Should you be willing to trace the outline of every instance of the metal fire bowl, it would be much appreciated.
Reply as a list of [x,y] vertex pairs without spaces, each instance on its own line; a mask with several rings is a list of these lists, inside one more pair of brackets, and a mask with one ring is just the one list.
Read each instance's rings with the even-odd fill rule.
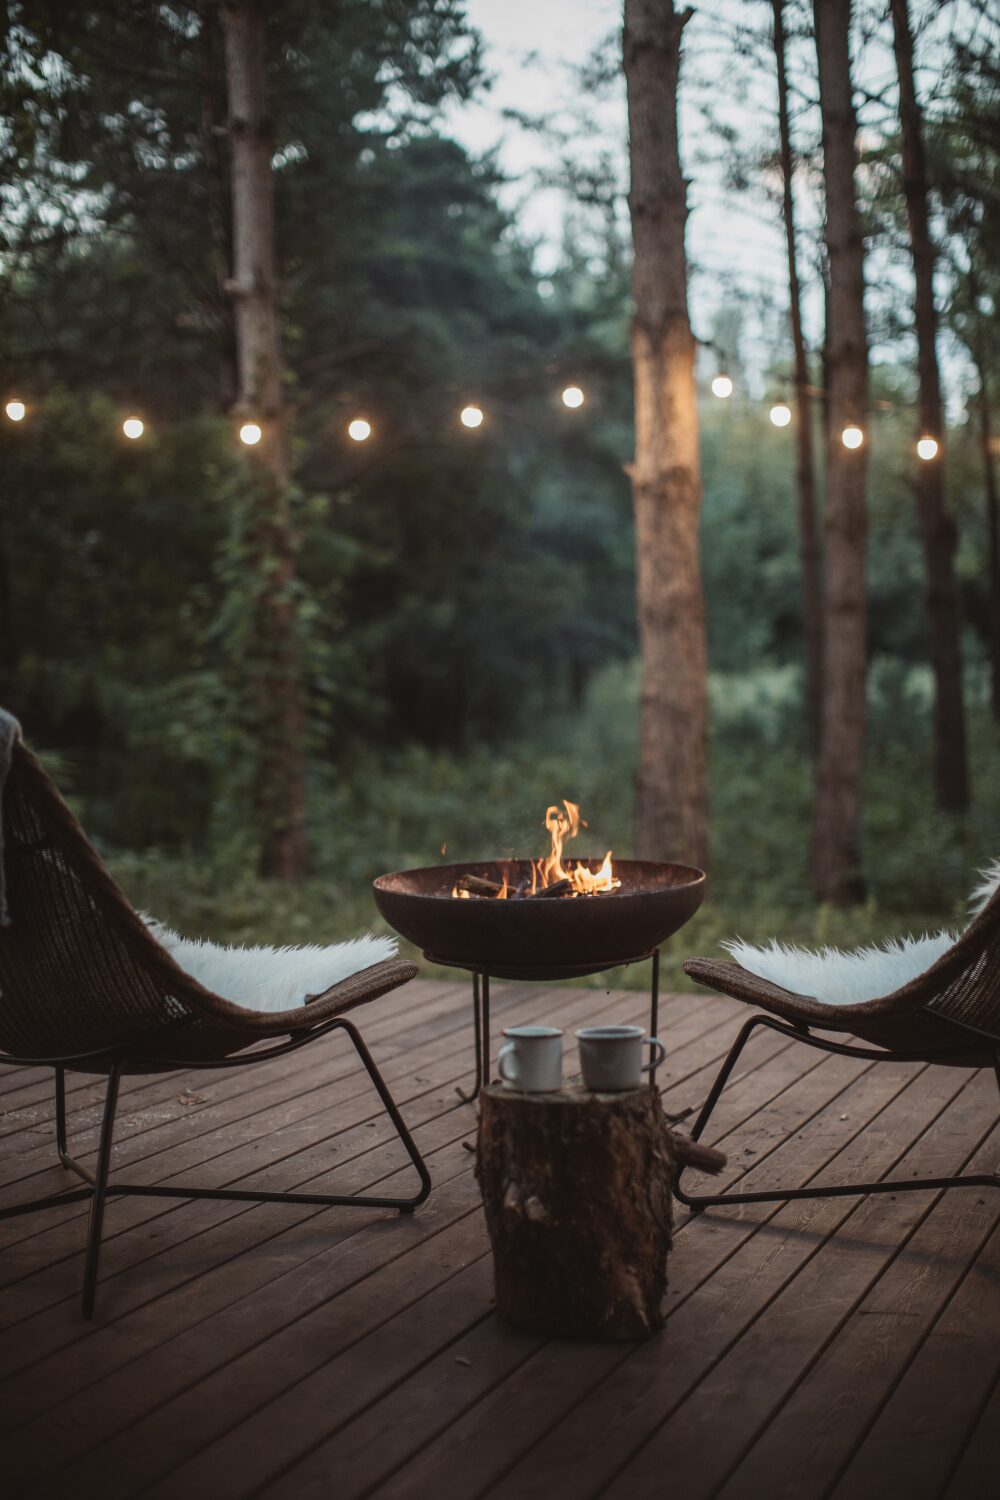
[[614,874],[622,883],[617,891],[590,896],[502,900],[452,897],[451,889],[461,874],[474,874],[500,882],[505,874],[512,885],[531,876],[530,860],[444,865],[402,871],[378,877],[373,884],[375,904],[387,923],[435,961],[504,978],[560,979],[594,973],[647,956],[662,942],[682,927],[701,906],[707,878],[701,869],[670,863],[615,859]]

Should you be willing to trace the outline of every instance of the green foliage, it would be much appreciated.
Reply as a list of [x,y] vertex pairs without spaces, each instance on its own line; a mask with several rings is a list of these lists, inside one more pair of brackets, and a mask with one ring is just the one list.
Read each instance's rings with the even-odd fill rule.
[[[0,694],[57,762],[90,827],[138,902],[193,934],[277,941],[355,933],[373,918],[366,882],[389,867],[541,849],[544,807],[564,795],[584,805],[590,852],[630,852],[636,704],[633,531],[626,465],[632,457],[628,266],[617,221],[613,166],[601,157],[577,185],[597,215],[567,226],[562,264],[544,284],[498,197],[499,171],[441,134],[441,102],[472,97],[483,81],[479,41],[452,0],[298,0],[268,9],[280,255],[310,761],[311,880],[298,894],[256,880],[257,838],[250,813],[253,600],[246,563],[254,495],[226,413],[233,395],[224,85],[216,4],[157,6],[18,0],[0,37],[0,105],[12,125],[0,137],[0,353],[30,420],[0,426]],[[988,611],[980,469],[972,425],[957,425],[947,443],[948,502],[958,524],[976,804],[967,822],[945,820],[931,808],[927,656],[910,412],[875,409],[870,424],[870,742],[865,831],[870,903],[856,914],[816,910],[807,897],[806,846],[811,788],[800,704],[801,617],[792,439],[739,397],[702,406],[703,551],[712,672],[712,901],[670,946],[668,980],[677,983],[679,957],[730,933],[845,942],[956,918],[974,866],[997,852],[1000,819],[997,739],[982,702]],[[987,372],[995,372],[997,71],[991,58],[957,52],[932,144],[950,328]],[[891,143],[869,172],[871,223],[891,242],[896,187]],[[911,400],[912,372],[882,364],[871,381],[878,403]],[[722,307],[714,336],[735,358],[740,311]],[[475,434],[457,426],[457,408],[474,398],[488,413]],[[120,419],[134,409],[149,425],[141,444],[121,439]],[[375,425],[370,444],[350,444],[344,427],[359,412]],[[570,381],[586,388],[586,408],[567,413],[557,394]]]
[[[237,839],[179,861],[157,852],[115,855],[114,869],[137,903],[187,932],[229,941],[333,940],[381,926],[367,888],[372,878],[391,869],[485,857],[537,855],[548,847],[542,818],[547,804],[564,796],[579,801],[590,826],[576,840],[579,853],[600,857],[610,847],[623,858],[631,851],[632,795],[638,672],[632,664],[606,670],[594,682],[583,713],[557,721],[537,740],[499,749],[483,745],[461,756],[412,745],[379,760],[351,765],[337,789],[326,789],[313,800],[312,827],[319,851],[317,873],[298,893],[256,880],[246,844]],[[870,700],[874,746],[866,772],[865,859],[871,882],[866,905],[849,911],[814,906],[808,891],[806,844],[811,786],[808,765],[785,732],[802,714],[792,675],[786,667],[712,679],[713,822],[709,898],[695,919],[665,947],[665,978],[670,987],[686,987],[680,964],[689,953],[713,953],[724,936],[851,945],[905,932],[961,925],[976,871],[1000,851],[1000,745],[981,701],[972,709],[974,808],[967,824],[938,813],[928,783],[926,713],[920,668],[889,685],[878,662]],[[613,982],[643,986],[645,972],[623,971]]]

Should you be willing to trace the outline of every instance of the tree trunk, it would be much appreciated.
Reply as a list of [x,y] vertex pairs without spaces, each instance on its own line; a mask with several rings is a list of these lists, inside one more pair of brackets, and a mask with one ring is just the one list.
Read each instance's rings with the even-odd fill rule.
[[1000,724],[1000,500],[995,463],[992,429],[992,417],[985,363],[977,357],[975,361],[980,382],[979,405],[980,448],[983,466],[987,519],[987,541],[989,552],[989,616],[991,663],[991,704],[993,717]]
[[206,198],[212,262],[217,298],[211,309],[213,320],[221,332],[218,340],[220,364],[219,387],[226,406],[231,408],[238,396],[236,373],[237,363],[232,300],[228,293],[232,254],[228,170],[223,143],[226,130],[219,122],[225,113],[224,74],[220,81],[221,59],[219,55],[222,40],[216,12],[210,11],[203,16],[200,37],[200,71],[201,137],[206,177]]
[[826,467],[823,703],[820,747],[813,812],[812,867],[816,897],[843,905],[863,896],[860,843],[860,823],[866,711],[866,497],[867,441],[855,450],[845,447],[840,436],[848,425],[863,426],[867,403],[867,342],[864,313],[863,243],[855,193],[856,127],[850,68],[851,0],[814,0],[823,147],[829,287],[827,342],[829,418]]
[[[967,754],[959,614],[954,565],[956,530],[944,502],[941,448],[936,458],[919,463],[918,502],[925,566],[930,651],[935,683],[934,728],[934,782],[938,805],[949,812],[963,812],[968,806]],[[894,45],[899,87],[903,181],[915,280],[915,325],[918,347],[920,436],[930,435],[943,443],[943,420],[936,346],[937,322],[933,287],[935,252],[930,233],[921,110],[915,93],[912,38],[907,0],[891,0]]]
[[682,29],[691,12],[677,14],[671,0],[624,0],[624,62],[628,96],[631,172],[630,209],[634,244],[632,350],[634,376],[636,445],[631,474],[636,525],[638,622],[642,662],[642,684],[635,843],[639,857],[682,859],[707,864],[707,662],[698,534],[701,488],[695,379],[695,345],[688,317],[685,256],[686,190],[680,166],[677,127],[677,97]]
[[255,674],[258,743],[257,798],[264,873],[295,882],[303,876],[306,858],[305,821],[305,770],[294,566],[295,540],[291,523],[288,448],[282,393],[282,354],[275,257],[271,124],[268,111],[265,54],[265,14],[261,0],[222,0],[228,96],[233,238],[233,280],[240,414],[257,422],[264,434],[248,457],[254,478],[249,541],[254,571],[255,647],[251,666]]
[[783,184],[783,210],[789,277],[789,307],[794,356],[794,381],[796,412],[796,470],[804,639],[806,711],[810,745],[814,756],[819,754],[822,694],[822,565],[817,510],[811,403],[806,349],[802,329],[794,215],[793,168],[785,58],[784,0],[773,0],[774,42],[777,70],[780,155]]

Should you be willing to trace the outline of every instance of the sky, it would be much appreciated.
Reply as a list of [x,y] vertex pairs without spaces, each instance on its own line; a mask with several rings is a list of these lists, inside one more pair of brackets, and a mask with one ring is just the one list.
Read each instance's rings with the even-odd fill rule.
[[[739,0],[700,0],[684,35],[680,109],[682,165],[690,181],[687,245],[692,272],[690,298],[695,335],[710,340],[721,309],[741,304],[744,320],[740,343],[749,394],[763,395],[768,364],[787,353],[787,275],[784,235],[776,198],[758,188],[740,195],[729,186],[721,157],[719,127],[735,130],[741,144],[773,149],[778,144],[774,71],[766,49],[758,62],[737,62],[734,40],[741,26],[768,27],[770,6]],[[537,242],[536,263],[542,274],[558,262],[565,217],[573,209],[566,194],[539,186],[537,175],[558,162],[554,142],[505,118],[504,110],[551,114],[572,134],[571,153],[583,163],[601,151],[617,160],[623,187],[627,180],[627,142],[624,79],[618,70],[622,0],[465,0],[468,19],[481,33],[493,86],[473,104],[451,109],[448,128],[475,154],[495,149],[510,181],[503,196],[522,234]],[[883,19],[884,6],[861,6],[854,36],[854,80],[871,96],[895,84],[891,34]],[[822,296],[809,260],[822,223],[822,186],[799,176],[796,187],[806,339],[816,347],[822,336]],[[929,27],[917,49],[918,87],[927,100],[938,83],[941,28],[962,21],[963,0],[944,8],[935,0],[910,0],[915,29]],[[793,103],[793,134],[810,146],[819,131],[818,110],[804,95],[816,93],[814,43],[806,39],[789,44],[789,73],[802,92]],[[618,73],[606,97],[583,96],[574,70],[603,46]],[[948,350],[943,351],[950,414],[959,413],[966,371]],[[862,103],[859,118],[862,136],[876,134],[891,121],[891,88],[888,107]],[[873,289],[888,277],[908,277],[907,269],[870,256],[866,274]],[[875,348],[872,362],[900,357],[900,348]],[[623,199],[620,222],[628,225]]]
[[[550,110],[579,137],[572,151],[581,162],[598,150],[618,158],[623,185],[627,180],[627,142],[624,76],[604,99],[588,98],[586,107],[592,119],[580,122],[581,92],[573,70],[605,44],[616,64],[620,54],[621,0],[466,0],[467,15],[486,43],[486,65],[495,82],[477,103],[453,110],[449,127],[473,153],[499,149],[499,163],[511,180],[504,201],[515,212],[520,232],[539,243],[535,262],[543,273],[558,261],[568,201],[565,193],[539,187],[536,177],[558,159],[558,152],[545,138],[504,118],[507,108],[534,114]],[[740,291],[755,295],[763,288],[782,308],[787,298],[783,229],[776,213],[766,204],[727,192],[721,168],[705,159],[715,153],[702,111],[706,102],[743,130],[749,117],[757,121],[773,86],[769,77],[748,81],[739,100],[717,85],[727,65],[718,38],[718,19],[745,7],[744,0],[714,0],[711,9],[702,6],[685,31],[685,63],[681,103],[682,155],[686,172],[692,179],[687,244],[693,271],[690,305],[697,335],[711,338],[718,309]],[[753,367],[761,364],[774,337],[774,315],[760,328],[755,314],[749,313],[743,353]],[[628,223],[623,200],[620,216]],[[818,319],[819,307],[808,309]]]

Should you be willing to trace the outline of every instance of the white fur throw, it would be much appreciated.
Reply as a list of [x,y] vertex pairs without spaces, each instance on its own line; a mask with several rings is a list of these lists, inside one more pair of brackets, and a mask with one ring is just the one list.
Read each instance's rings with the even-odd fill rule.
[[187,939],[151,918],[144,918],[156,938],[183,970],[212,992],[250,1010],[273,1013],[297,1008],[345,978],[396,955],[398,945],[393,937],[371,935],[329,946],[308,945],[299,947],[234,947]]
[[[955,933],[945,931],[916,938],[908,936],[846,952],[828,946],[817,952],[799,947],[783,945],[772,939],[768,946],[759,949],[739,939],[727,941],[721,945],[747,970],[791,992],[811,996],[831,1005],[860,1003],[888,995],[929,969],[956,941]],[[1000,886],[1000,858],[981,873],[981,882],[972,893],[970,906],[973,917],[979,914]]]

